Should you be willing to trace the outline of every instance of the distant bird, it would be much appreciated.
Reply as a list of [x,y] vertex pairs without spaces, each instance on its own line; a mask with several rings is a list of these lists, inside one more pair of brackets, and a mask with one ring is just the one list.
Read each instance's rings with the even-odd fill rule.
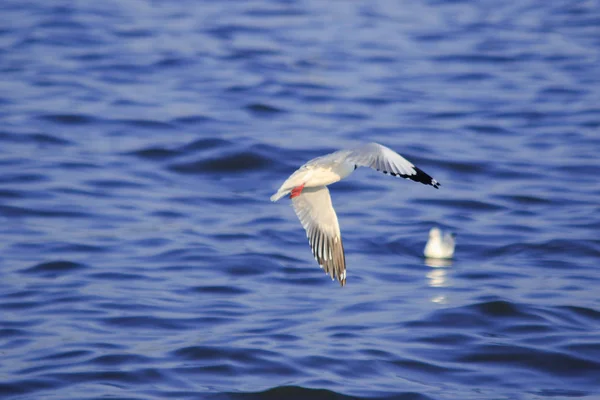
[[327,185],[334,183],[348,176],[359,166],[369,167],[388,174],[408,179],[438,188],[440,184],[430,176],[391,149],[376,143],[371,143],[349,150],[340,150],[333,153],[310,160],[291,175],[270,199],[276,201],[289,193],[296,213],[306,232],[314,256],[319,265],[334,280],[336,276],[341,286],[345,285],[347,276],[344,250],[337,217],[332,205]]
[[449,259],[453,257],[455,249],[455,234],[448,232],[444,234],[439,228],[435,227],[429,231],[429,238],[424,250],[424,255],[428,258],[445,259]]

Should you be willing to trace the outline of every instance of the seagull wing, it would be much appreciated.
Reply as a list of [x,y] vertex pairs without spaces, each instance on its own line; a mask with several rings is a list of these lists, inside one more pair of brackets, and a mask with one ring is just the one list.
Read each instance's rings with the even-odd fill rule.
[[329,190],[324,186],[311,187],[304,188],[299,196],[293,198],[292,201],[294,209],[299,219],[307,233],[308,240],[315,258],[319,264],[332,279],[337,278],[341,285],[344,286],[346,281],[346,273],[345,256],[337,217],[332,205]]
[[351,150],[347,157],[347,161],[353,163],[357,166],[369,167],[393,176],[397,176],[408,179],[438,188],[440,184],[436,180],[394,151],[382,145],[375,143],[370,143]]

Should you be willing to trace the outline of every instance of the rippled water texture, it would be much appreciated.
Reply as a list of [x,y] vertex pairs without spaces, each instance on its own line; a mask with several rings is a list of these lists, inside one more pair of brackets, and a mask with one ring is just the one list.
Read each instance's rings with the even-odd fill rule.
[[[41,1],[5,0],[0,3],[0,391],[1,399],[394,399],[441,400],[600,399],[600,161],[600,4],[596,1],[314,1]],[[372,140],[395,149],[443,184],[439,190],[363,169],[330,188],[342,230],[348,268],[347,286],[342,288],[323,274],[312,258],[305,234],[287,199],[271,204],[269,197],[292,171],[312,157]],[[434,225],[457,232],[457,255],[451,263],[433,263],[421,257],[429,229]]]

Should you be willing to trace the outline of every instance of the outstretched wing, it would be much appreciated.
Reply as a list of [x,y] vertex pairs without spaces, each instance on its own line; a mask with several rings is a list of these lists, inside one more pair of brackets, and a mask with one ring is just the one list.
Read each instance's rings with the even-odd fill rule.
[[382,145],[375,143],[370,143],[352,150],[347,157],[348,161],[353,163],[358,166],[369,167],[393,176],[397,176],[408,179],[438,188],[440,183],[397,153],[390,149]]
[[345,256],[337,217],[332,205],[329,190],[324,186],[304,188],[299,196],[292,198],[293,207],[306,232],[313,254],[319,264],[332,279],[337,278],[341,285],[344,286],[346,281],[346,273]]

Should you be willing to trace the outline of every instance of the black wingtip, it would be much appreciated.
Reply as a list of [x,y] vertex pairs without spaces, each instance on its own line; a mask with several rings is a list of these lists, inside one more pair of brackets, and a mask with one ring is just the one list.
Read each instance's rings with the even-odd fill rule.
[[404,178],[406,178],[426,185],[430,185],[437,189],[439,189],[440,183],[434,179],[426,173],[417,167],[414,167],[415,173],[416,174],[410,175],[400,175]]
[[423,184],[432,186],[438,190],[441,184],[426,173],[417,167],[413,167],[415,171],[415,174],[409,175],[404,175],[392,172],[389,172],[385,170],[378,169],[376,170],[382,172],[387,175],[388,173],[392,176],[396,177],[400,177],[418,182]]

